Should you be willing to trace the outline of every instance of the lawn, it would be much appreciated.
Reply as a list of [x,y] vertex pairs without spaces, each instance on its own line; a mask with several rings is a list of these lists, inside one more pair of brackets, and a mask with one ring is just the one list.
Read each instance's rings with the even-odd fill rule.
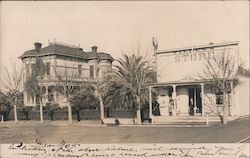
[[134,127],[115,126],[81,126],[80,124],[66,125],[62,125],[42,124],[38,123],[22,125],[22,122],[17,125],[12,125],[0,124],[0,143],[17,143],[21,142],[26,143],[34,143],[36,139],[40,140],[43,143],[59,143],[63,141],[69,143],[234,143],[238,142],[243,139],[250,136],[249,117],[247,119],[239,120],[231,122],[226,125],[215,126],[205,127],[163,127],[161,126],[153,127],[149,125],[146,127],[139,127],[133,126]]

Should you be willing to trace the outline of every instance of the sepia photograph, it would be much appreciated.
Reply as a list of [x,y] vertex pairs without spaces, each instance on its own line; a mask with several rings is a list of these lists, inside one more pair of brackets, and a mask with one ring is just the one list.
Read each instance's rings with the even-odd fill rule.
[[0,1],[0,158],[45,158],[68,157],[73,158],[98,157],[115,158],[152,157],[159,158],[163,157],[176,158],[182,157],[213,158],[250,158],[250,92],[249,7],[250,1],[67,1]]

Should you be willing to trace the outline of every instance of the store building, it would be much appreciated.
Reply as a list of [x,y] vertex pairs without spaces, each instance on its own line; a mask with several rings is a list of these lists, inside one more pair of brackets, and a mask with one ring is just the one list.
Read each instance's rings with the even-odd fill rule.
[[[34,67],[37,60],[40,59],[45,67],[45,71],[43,75],[37,76],[38,82],[40,87],[44,93],[43,101],[44,105],[49,102],[52,103],[57,103],[61,106],[65,106],[65,98],[64,94],[57,90],[54,90],[56,86],[60,85],[64,88],[68,88],[65,86],[67,81],[71,80],[73,85],[70,86],[77,86],[83,83],[93,83],[97,78],[99,79],[103,77],[106,73],[112,69],[112,65],[113,59],[111,55],[103,52],[98,52],[97,47],[95,46],[91,47],[91,51],[85,51],[81,48],[76,46],[60,43],[54,42],[45,47],[42,47],[42,44],[37,42],[33,45],[35,45],[34,49],[25,52],[19,57],[22,61],[25,67],[24,83],[27,79],[35,71]],[[35,95],[29,94],[24,88],[24,105],[29,106],[34,106],[40,103],[39,102],[38,97],[34,94]]]
[[[157,75],[157,83],[150,85],[149,90],[149,115],[153,123],[157,123],[157,121],[168,120],[168,118],[176,116],[193,117],[218,116],[222,111],[222,93],[217,89],[211,76],[206,76],[207,66],[208,61],[213,60],[222,55],[230,56],[233,61],[234,65],[233,73],[237,74],[237,77],[228,81],[230,89],[228,93],[228,102],[229,106],[228,111],[228,115],[234,117],[245,115],[249,115],[250,94],[249,93],[250,74],[248,70],[243,69],[240,65],[239,53],[239,42],[228,42],[226,43],[216,43],[218,44],[210,43],[209,45],[195,46],[190,47],[166,50],[155,50],[154,54],[155,56],[155,64]],[[159,105],[159,112],[158,116],[153,113],[155,108],[154,101]],[[213,68],[217,71],[216,67]]]

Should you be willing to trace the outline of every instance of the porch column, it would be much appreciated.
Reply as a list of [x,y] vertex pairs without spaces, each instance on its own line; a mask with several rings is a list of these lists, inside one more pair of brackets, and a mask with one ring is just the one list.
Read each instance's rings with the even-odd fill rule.
[[68,98],[66,96],[66,90],[67,92],[66,87],[67,86],[63,85],[63,97],[65,101],[64,104],[67,108],[68,105],[67,104]]
[[149,87],[149,118],[152,119],[152,95],[151,92],[152,94],[151,90],[152,92],[152,88],[150,85]]
[[36,106],[37,102],[36,104],[37,97],[36,99],[36,94],[32,95],[31,94],[31,99],[33,106]]
[[48,86],[46,84],[45,89],[45,102],[48,102]]
[[202,112],[202,116],[204,116],[204,109],[205,111],[204,104],[204,83],[202,83],[200,84],[201,88],[201,94],[200,94],[202,99],[201,100]]
[[228,112],[229,116],[231,116],[236,112],[232,111],[235,110],[235,109],[234,105],[235,107],[234,102],[234,96],[233,85],[233,81],[231,81],[230,84],[231,91],[230,98],[229,111]]
[[[57,74],[57,69],[56,71],[57,63],[56,57],[54,57],[54,72],[53,76],[56,76]],[[52,70],[52,72],[53,72],[53,71]]]
[[24,105],[27,105],[28,101],[28,97],[27,94],[28,96],[27,92],[24,91],[23,94]]
[[57,101],[57,93],[54,89],[53,94],[53,98],[56,103]]
[[197,110],[197,106],[196,99],[197,99],[196,96],[196,90],[197,90],[195,86],[194,91],[194,101],[193,99],[194,107],[194,113],[195,115]]
[[173,89],[172,97],[174,102],[174,110],[173,108],[174,112],[173,110],[173,116],[177,115],[176,114],[177,107],[176,96],[176,85],[172,85]]

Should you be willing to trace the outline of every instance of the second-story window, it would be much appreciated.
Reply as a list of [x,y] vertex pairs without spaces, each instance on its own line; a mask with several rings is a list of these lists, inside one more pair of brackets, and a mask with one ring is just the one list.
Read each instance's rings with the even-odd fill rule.
[[50,63],[46,63],[46,75],[50,75]]
[[31,71],[32,75],[34,75],[36,71],[35,64],[31,64]]
[[25,64],[26,75],[25,73],[25,75],[27,79],[30,74],[30,71],[29,64]]
[[99,68],[97,68],[96,72],[96,76],[98,79],[100,71]]
[[90,72],[90,77],[93,78],[94,76],[94,66],[92,65],[90,65],[90,70],[89,68]]
[[78,72],[79,76],[82,76],[82,65],[78,65]]
[[48,87],[48,101],[54,101],[54,94],[53,87]]

